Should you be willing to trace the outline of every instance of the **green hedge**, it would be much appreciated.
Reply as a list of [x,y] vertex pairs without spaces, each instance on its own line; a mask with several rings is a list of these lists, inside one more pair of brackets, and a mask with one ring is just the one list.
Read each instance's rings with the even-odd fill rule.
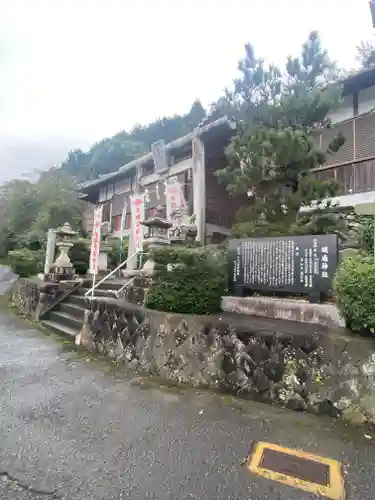
[[90,249],[91,241],[88,239],[80,238],[73,241],[74,245],[69,252],[69,256],[71,260],[73,266],[76,272],[80,275],[85,275],[89,267],[90,253]]
[[342,262],[336,274],[334,282],[334,287],[337,304],[347,322],[348,327],[357,332],[368,332],[375,333],[375,265],[372,258],[368,257],[364,258],[348,258]]
[[223,251],[204,248],[172,247],[152,249],[149,254],[155,263],[155,272],[152,284],[146,296],[146,306],[151,309],[155,309],[170,312],[196,314],[206,314],[220,311],[220,298],[226,292],[227,284],[227,269],[225,256]]
[[374,250],[374,221],[373,217],[365,216],[360,218],[360,241],[362,249],[372,254]]
[[36,275],[43,270],[43,252],[33,251],[29,249],[25,248],[23,249],[15,250],[8,252],[8,261],[10,266],[14,273],[22,277],[27,277]]

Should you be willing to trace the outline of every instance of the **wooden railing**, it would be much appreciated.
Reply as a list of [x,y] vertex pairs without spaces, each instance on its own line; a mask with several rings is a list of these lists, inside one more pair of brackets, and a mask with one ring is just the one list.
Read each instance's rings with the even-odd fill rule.
[[371,112],[340,123],[335,125],[330,128],[314,132],[314,135],[320,147],[324,150],[326,150],[334,137],[340,132],[345,138],[345,142],[341,148],[334,154],[328,156],[324,166],[337,166],[367,159],[375,157],[375,113]]
[[314,175],[321,180],[333,180],[337,181],[340,187],[339,194],[353,194],[375,190],[375,158],[370,158],[349,163],[323,167],[314,171]]
[[352,194],[375,190],[375,113],[371,112],[354,118],[338,124],[329,129],[325,129],[313,134],[321,147],[325,151],[329,144],[339,131],[345,136],[345,143],[335,154],[329,155],[326,162],[322,167],[315,169],[315,174],[317,178],[324,180],[336,180],[340,186],[340,194]]

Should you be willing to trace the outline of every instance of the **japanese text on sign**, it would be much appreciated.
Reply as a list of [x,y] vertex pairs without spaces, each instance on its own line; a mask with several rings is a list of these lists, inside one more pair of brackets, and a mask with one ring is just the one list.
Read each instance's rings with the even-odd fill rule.
[[137,252],[143,250],[143,235],[144,231],[141,223],[145,217],[145,201],[144,194],[131,197],[131,205],[132,229],[134,241],[134,251]]
[[229,247],[230,281],[234,287],[245,287],[249,289],[289,291],[293,292],[310,294],[310,290],[328,291],[331,286],[332,278],[338,262],[337,235],[312,235],[307,236],[268,238],[251,238],[236,240],[231,240]]
[[181,212],[186,213],[187,211],[187,204],[183,192],[181,184],[178,182],[177,178],[171,178],[167,183],[165,188],[167,211],[167,219],[171,221],[173,211],[177,209],[181,210]]
[[103,205],[97,207],[94,211],[94,216],[92,236],[91,246],[90,253],[90,268],[89,272],[92,274],[97,274],[98,268],[98,263],[100,247],[101,226],[102,220],[102,215]]

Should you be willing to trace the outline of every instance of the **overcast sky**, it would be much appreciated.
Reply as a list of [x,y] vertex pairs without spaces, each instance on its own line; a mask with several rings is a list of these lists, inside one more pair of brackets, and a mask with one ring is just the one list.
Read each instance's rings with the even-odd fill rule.
[[0,172],[9,166],[8,149],[11,140],[14,154],[25,144],[38,145],[37,153],[44,164],[43,150],[56,147],[57,155],[70,148],[85,146],[137,123],[147,123],[158,116],[185,112],[196,97],[206,104],[215,99],[235,75],[237,61],[243,53],[244,42],[251,41],[259,54],[278,63],[282,62],[287,54],[295,53],[311,29],[317,29],[332,57],[347,69],[355,66],[355,46],[362,40],[373,39],[373,29],[367,0],[88,0],[0,0],[0,68]]

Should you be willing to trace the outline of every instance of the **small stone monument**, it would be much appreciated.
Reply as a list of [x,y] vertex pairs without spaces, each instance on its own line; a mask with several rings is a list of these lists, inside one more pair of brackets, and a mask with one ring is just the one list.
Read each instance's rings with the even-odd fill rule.
[[46,250],[45,259],[44,272],[44,276],[48,276],[49,274],[54,261],[54,257],[56,244],[56,231],[52,228],[48,230],[47,237]]
[[57,229],[56,234],[59,239],[57,246],[59,253],[53,265],[52,265],[49,277],[51,281],[63,281],[74,280],[75,276],[75,272],[69,257],[69,250],[75,245],[70,241],[77,233],[72,229],[69,223],[65,223],[63,226]]
[[[155,215],[149,219],[140,223],[148,229],[143,244],[146,252],[152,248],[160,246],[170,245],[170,241],[168,231],[171,227],[173,223],[166,221],[165,212],[164,207],[158,206],[155,211]],[[144,265],[142,271],[143,273],[152,275],[153,274],[155,263],[150,257]]]

